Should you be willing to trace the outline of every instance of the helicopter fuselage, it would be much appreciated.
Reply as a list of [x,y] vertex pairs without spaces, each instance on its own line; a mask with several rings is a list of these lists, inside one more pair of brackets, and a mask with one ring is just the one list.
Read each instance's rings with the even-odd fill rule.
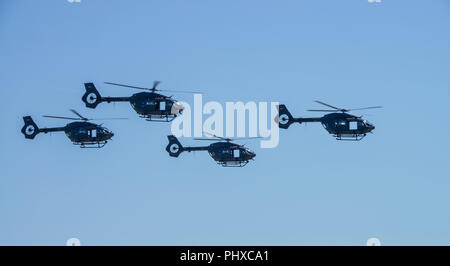
[[332,113],[323,116],[320,121],[325,128],[330,134],[339,135],[363,135],[369,133],[376,128],[370,123],[368,121],[356,116],[345,113]]
[[255,157],[255,153],[249,149],[237,144],[230,142],[217,142],[209,145],[208,152],[212,158],[220,163],[226,164],[241,163],[246,163]]
[[345,113],[337,113],[331,113],[319,118],[294,118],[294,122],[302,123],[315,122],[320,122],[324,127],[327,131],[339,140],[358,140],[362,139],[365,135],[376,128],[366,120],[356,116]]
[[179,113],[176,108],[172,108],[176,102],[172,99],[166,96],[157,93],[151,92],[139,92],[141,93],[136,93],[132,95],[129,99],[129,101],[133,109],[139,114],[143,116],[160,115],[166,116],[171,115],[175,115]]
[[112,132],[106,128],[93,123],[87,122],[73,122],[68,124],[64,127],[64,131],[67,137],[73,142],[77,144],[100,143],[102,143],[110,139],[114,136],[113,132]]

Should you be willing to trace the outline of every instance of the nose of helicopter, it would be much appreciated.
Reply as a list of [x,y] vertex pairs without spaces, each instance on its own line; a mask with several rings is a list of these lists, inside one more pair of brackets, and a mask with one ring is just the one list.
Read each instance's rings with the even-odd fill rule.
[[178,114],[182,112],[184,110],[184,106],[179,102],[175,102],[172,106],[172,108],[171,113],[174,114]]

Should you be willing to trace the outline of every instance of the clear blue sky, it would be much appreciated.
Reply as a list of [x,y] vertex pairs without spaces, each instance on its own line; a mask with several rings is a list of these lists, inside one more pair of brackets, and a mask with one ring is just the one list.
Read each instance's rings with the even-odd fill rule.
[[[240,244],[263,245],[315,245],[330,244],[363,245],[369,237],[378,237],[384,245],[411,244],[450,244],[450,191],[448,102],[450,97],[450,1],[387,0],[374,4],[364,0],[340,1],[123,1],[82,0],[77,4],[63,0],[41,1],[2,0],[0,4],[1,147],[0,152],[0,244],[64,245],[68,238],[77,237],[83,245],[216,245]],[[220,168],[206,153],[183,154],[177,159],[169,157],[165,150],[170,127],[163,123],[148,123],[136,116],[128,103],[102,104],[95,110],[87,109],[81,101],[84,82],[93,81],[104,95],[127,96],[136,91],[101,84],[104,80],[150,86],[155,79],[163,81],[161,88],[205,91],[204,101],[278,101],[286,104],[295,115],[307,116],[306,108],[318,108],[313,99],[348,108],[382,104],[384,109],[360,113],[376,125],[375,133],[358,143],[337,142],[319,124],[295,125],[282,132],[279,148],[261,150],[257,141],[248,143],[257,153],[256,160],[241,169]],[[129,121],[108,121],[105,125],[117,134],[104,149],[80,149],[72,145],[64,134],[38,135],[34,141],[26,140],[20,132],[23,115],[32,115],[39,126],[60,126],[66,121],[41,118],[43,114],[68,115],[70,107],[89,117],[129,117]],[[176,95],[177,99],[192,102],[192,95]],[[183,138],[182,143],[196,145],[195,141]]]

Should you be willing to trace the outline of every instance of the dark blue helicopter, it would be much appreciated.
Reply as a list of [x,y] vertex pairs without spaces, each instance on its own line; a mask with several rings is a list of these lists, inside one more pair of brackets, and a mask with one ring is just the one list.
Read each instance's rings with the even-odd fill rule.
[[219,142],[213,143],[208,146],[189,147],[185,147],[181,145],[181,144],[175,136],[172,135],[168,136],[169,144],[167,145],[166,150],[170,156],[174,157],[178,157],[181,153],[185,151],[189,152],[194,151],[208,151],[209,155],[220,165],[224,167],[243,167],[251,160],[257,155],[249,149],[243,146],[238,144],[232,143],[232,139],[220,137],[213,135],[216,138],[196,138],[196,140],[200,140],[215,141],[219,140]]
[[[43,133],[64,131],[67,137],[76,145],[78,145],[82,148],[101,148],[114,136],[113,132],[102,126],[92,123],[86,121],[93,120],[84,117],[74,110],[70,110],[80,118],[76,118],[55,116],[49,116],[45,115],[44,117],[53,118],[73,120],[80,120],[83,122],[72,122],[63,127],[45,128],[39,128],[30,116],[23,117],[24,122],[25,124],[21,130],[21,131],[27,139],[34,139],[38,133]],[[108,120],[113,119],[125,119],[123,118],[108,118]],[[107,120],[105,119],[95,119],[98,120]]]
[[150,91],[151,92],[144,92],[136,93],[129,97],[102,97],[95,87],[93,83],[84,83],[86,91],[81,100],[85,103],[86,107],[95,108],[99,103],[104,102],[110,103],[113,102],[129,102],[134,110],[143,118],[144,118],[148,121],[169,122],[173,120],[178,114],[181,114],[184,108],[182,104],[173,99],[172,96],[166,96],[155,92],[158,91],[168,91],[180,93],[196,93],[198,92],[165,90],[160,90],[156,88],[160,82],[159,81],[155,81],[152,88],[137,87],[124,84],[105,82],[106,84]]
[[338,140],[351,140],[358,141],[365,137],[367,133],[372,132],[375,128],[375,126],[360,117],[349,114],[347,113],[351,111],[381,108],[381,106],[377,106],[353,109],[344,109],[333,106],[320,101],[315,101],[318,103],[333,109],[334,110],[309,110],[307,111],[320,112],[331,112],[331,114],[324,115],[323,117],[305,118],[294,118],[287,109],[285,105],[279,105],[279,116],[277,117],[278,123],[280,128],[287,129],[294,122],[300,123],[317,122],[321,122],[325,129]]

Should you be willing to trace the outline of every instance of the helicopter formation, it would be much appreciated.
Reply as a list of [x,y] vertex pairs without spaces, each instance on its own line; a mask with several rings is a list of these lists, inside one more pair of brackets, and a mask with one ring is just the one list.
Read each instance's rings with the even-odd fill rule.
[[[147,90],[127,97],[103,97],[92,82],[84,83],[85,90],[82,99],[86,107],[94,109],[102,102],[129,102],[136,113],[147,121],[160,122],[170,122],[183,112],[184,106],[172,97],[156,92],[193,93],[201,92],[189,91],[161,90],[156,87],[161,83],[156,80],[151,88],[141,87],[109,82],[104,84],[142,90]],[[345,109],[336,107],[320,101],[315,101],[331,109],[319,110],[315,109],[307,111],[330,113],[320,117],[294,118],[283,103],[278,106],[278,115],[275,120],[280,129],[288,129],[292,123],[300,123],[320,122],[326,130],[338,140],[348,140],[359,141],[374,130],[375,126],[360,116],[349,114],[351,111],[381,108],[381,106],[376,106],[353,109]],[[77,117],[70,117],[46,115],[42,117],[69,120],[76,120],[61,127],[39,128],[30,116],[23,116],[24,124],[21,130],[26,139],[34,139],[39,133],[64,132],[71,142],[81,148],[103,148],[115,134],[106,127],[90,122],[92,120],[120,120],[128,118],[110,118],[92,119],[84,117],[74,109],[69,109]],[[214,142],[206,146],[183,146],[174,135],[167,136],[169,142],[166,148],[169,156],[177,158],[182,152],[205,151],[220,165],[224,167],[243,167],[256,157],[256,153],[243,145],[234,143],[232,139],[219,136],[205,132],[211,138],[194,138],[195,140],[210,141]],[[254,139],[252,138],[239,138],[243,139]]]

